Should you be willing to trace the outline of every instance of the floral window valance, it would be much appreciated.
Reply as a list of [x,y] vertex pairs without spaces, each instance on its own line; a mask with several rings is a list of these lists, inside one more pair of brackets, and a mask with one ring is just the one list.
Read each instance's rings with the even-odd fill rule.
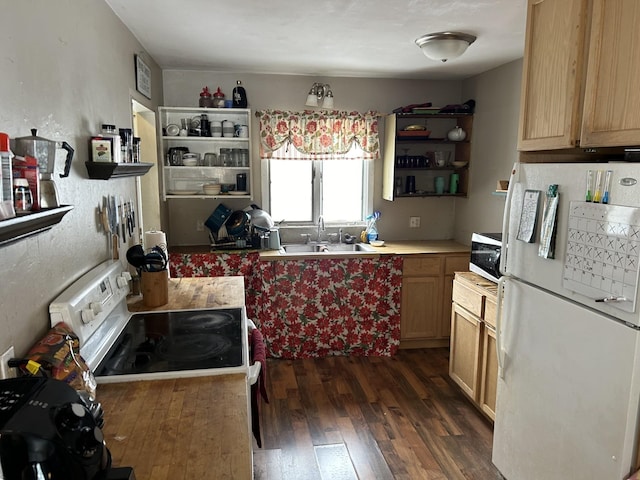
[[355,141],[361,149],[375,157],[379,155],[378,114],[374,112],[360,113],[356,112],[326,111],[310,111],[296,112],[272,110],[266,110],[255,113],[259,118],[261,153],[263,157],[289,143],[302,153],[314,155],[329,154],[346,154],[352,147]]

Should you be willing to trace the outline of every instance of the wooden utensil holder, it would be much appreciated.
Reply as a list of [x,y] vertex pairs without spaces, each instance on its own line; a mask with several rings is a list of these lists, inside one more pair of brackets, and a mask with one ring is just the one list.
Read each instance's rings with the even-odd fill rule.
[[148,307],[156,307],[164,305],[168,303],[168,271],[167,269],[157,272],[149,272],[143,271],[141,278],[141,287],[144,305]]

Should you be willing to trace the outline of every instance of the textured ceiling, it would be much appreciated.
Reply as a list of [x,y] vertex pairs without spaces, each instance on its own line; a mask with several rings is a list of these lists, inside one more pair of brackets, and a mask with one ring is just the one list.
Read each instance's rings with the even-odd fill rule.
[[[219,2],[204,0],[105,0],[163,69],[191,69],[241,73],[261,73],[384,78],[437,79],[470,77],[523,56],[526,0],[326,0],[313,2],[308,0],[246,0]],[[413,41],[421,35],[439,31],[461,31],[478,37],[463,56],[445,63],[435,62],[426,58]]]

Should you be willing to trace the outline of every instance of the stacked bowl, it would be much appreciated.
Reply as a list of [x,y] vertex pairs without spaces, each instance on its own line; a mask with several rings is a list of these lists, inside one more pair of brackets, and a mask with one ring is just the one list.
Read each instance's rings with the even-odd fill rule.
[[209,195],[216,195],[220,194],[221,190],[221,186],[220,184],[212,183],[207,183],[209,184],[204,184],[203,187],[204,194]]

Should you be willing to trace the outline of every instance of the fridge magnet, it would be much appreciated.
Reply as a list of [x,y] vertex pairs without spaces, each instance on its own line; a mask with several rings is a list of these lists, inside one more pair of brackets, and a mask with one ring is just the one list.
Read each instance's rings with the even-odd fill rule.
[[548,187],[545,199],[540,239],[540,243],[538,255],[543,258],[555,259],[555,242],[557,230],[557,217],[559,196],[557,184],[553,184]]
[[135,55],[136,83],[136,90],[149,99],[151,99],[151,71],[148,65],[143,60],[140,55]]
[[517,235],[517,239],[528,243],[532,243],[534,242],[539,206],[539,201],[541,192],[537,190],[525,190],[524,195],[523,202]]

